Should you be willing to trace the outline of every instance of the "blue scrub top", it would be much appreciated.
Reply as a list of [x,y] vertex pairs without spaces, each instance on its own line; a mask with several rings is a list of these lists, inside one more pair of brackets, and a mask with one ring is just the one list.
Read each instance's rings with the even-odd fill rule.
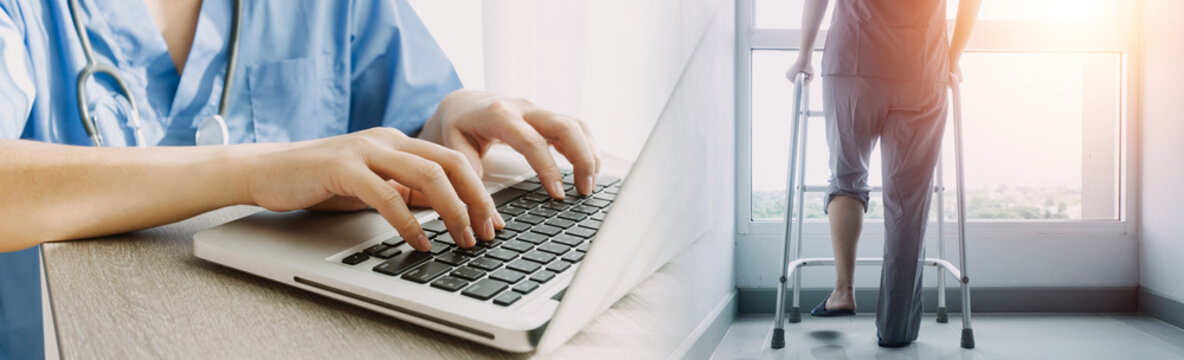
[[[297,141],[339,135],[378,126],[394,127],[412,136],[418,132],[444,96],[462,86],[452,66],[406,0],[333,1],[244,0],[238,62],[226,119],[232,143]],[[80,0],[82,17],[98,62],[115,66],[128,84],[139,107],[144,137],[150,145],[193,145],[196,128],[204,118],[217,113],[223,86],[233,9],[232,0],[204,0],[183,74],[176,70],[162,36],[142,0]],[[27,139],[64,144],[91,145],[78,116],[74,83],[86,61],[74,29],[67,0],[0,0],[0,139]],[[0,350],[29,345],[18,340],[30,335],[19,325],[41,315],[28,306],[30,298],[39,307],[35,251],[0,254],[0,271],[15,266],[33,270],[22,275],[4,272],[0,280]],[[123,146],[135,144],[123,115],[127,108],[111,80],[100,74],[86,86],[90,104],[106,146]],[[33,352],[0,353],[0,358]]]

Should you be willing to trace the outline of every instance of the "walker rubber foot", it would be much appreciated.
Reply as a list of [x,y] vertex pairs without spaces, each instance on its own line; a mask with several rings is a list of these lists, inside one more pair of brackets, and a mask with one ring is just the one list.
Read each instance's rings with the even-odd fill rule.
[[792,323],[799,323],[801,320],[801,312],[799,307],[793,307],[790,314],[789,318],[789,322]]
[[975,343],[972,329],[966,328],[968,329],[962,329],[961,347],[967,349],[971,349],[975,348]]
[[771,343],[771,348],[775,349],[779,349],[783,348],[785,344],[784,333],[784,329],[774,329],[773,335]]
[[943,307],[939,307],[938,309],[937,307],[937,315],[936,319],[937,323],[948,323],[948,315],[947,308]]

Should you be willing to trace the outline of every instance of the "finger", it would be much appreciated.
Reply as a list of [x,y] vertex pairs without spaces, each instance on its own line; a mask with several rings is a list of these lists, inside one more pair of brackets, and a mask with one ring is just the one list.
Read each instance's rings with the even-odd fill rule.
[[584,195],[590,195],[594,189],[596,165],[596,158],[589,144],[585,133],[578,120],[548,111],[530,111],[525,114],[524,119],[538,131],[543,137],[560,143],[558,149],[574,167],[574,178],[578,193]]
[[420,251],[429,251],[431,247],[427,236],[423,231],[418,222],[406,205],[404,199],[394,187],[389,186],[386,181],[373,172],[366,170],[359,170],[345,178],[344,183],[350,184],[350,193],[377,210],[397,231],[411,246]]
[[579,123],[582,129],[585,134],[588,141],[589,146],[594,156],[596,164],[594,172],[595,176],[599,176],[601,168],[602,163],[603,163],[599,148],[598,142],[586,122],[580,121]]
[[[470,225],[470,219],[464,202],[459,198],[444,169],[437,163],[414,154],[386,149],[371,152],[367,158],[367,165],[375,171],[425,195],[428,201],[443,220],[449,232],[461,247],[470,247],[475,245],[475,237]],[[386,185],[393,192],[397,193],[394,188]]]
[[499,121],[505,125],[497,127],[498,131],[498,138],[523,155],[539,177],[541,183],[551,197],[557,199],[564,199],[564,189],[560,172],[550,151],[550,146],[546,139],[536,131],[534,127],[522,120],[521,116],[512,113],[498,112],[492,115],[499,117],[494,121]]
[[493,217],[497,214],[492,198],[466,157],[461,153],[427,141],[416,139],[408,139],[395,144],[396,149],[420,156],[434,162],[440,166],[458,196],[467,206],[468,217],[472,220],[473,228],[482,240],[491,240],[496,236]]
[[483,177],[483,165],[481,161],[481,152],[478,148],[479,145],[473,140],[459,131],[450,131],[444,138],[444,145],[459,152],[464,155],[479,178]]
[[428,208],[432,207],[426,196],[419,192],[393,180],[388,180],[387,183],[396,189],[405,200],[407,204],[411,207]]

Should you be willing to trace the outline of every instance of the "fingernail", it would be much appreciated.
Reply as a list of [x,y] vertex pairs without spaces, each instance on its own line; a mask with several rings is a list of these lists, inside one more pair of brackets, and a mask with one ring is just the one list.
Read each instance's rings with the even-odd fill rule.
[[564,187],[562,181],[558,180],[554,180],[552,188],[553,188],[553,192],[557,194],[559,199],[563,199],[565,197],[564,192]]
[[498,228],[502,228],[506,225],[504,219],[500,213],[496,213],[493,217],[495,222],[495,224]]
[[470,247],[476,245],[476,240],[472,229],[468,227],[467,226],[464,230],[464,237],[466,241],[466,242]]
[[585,177],[583,183],[585,184],[584,188],[588,190],[586,194],[592,194],[590,193],[594,190],[595,182],[594,177],[590,175]]
[[491,240],[496,236],[493,222],[493,218],[492,217],[486,221],[484,227],[484,233],[488,235],[488,239]]
[[417,238],[417,242],[420,244],[420,248],[427,249],[430,251],[431,246],[428,238],[425,233],[421,233]]

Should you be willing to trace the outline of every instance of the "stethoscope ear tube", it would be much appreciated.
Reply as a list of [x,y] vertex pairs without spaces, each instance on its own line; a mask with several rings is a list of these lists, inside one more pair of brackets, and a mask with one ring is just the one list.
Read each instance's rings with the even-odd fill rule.
[[[86,83],[98,73],[106,74],[111,77],[119,88],[120,95],[126,98],[130,107],[127,126],[132,129],[135,145],[141,147],[146,146],[142,133],[138,106],[127,84],[114,67],[97,63],[94,57],[89,37],[85,32],[79,16],[81,12],[79,8],[78,0],[68,0],[75,31],[86,59],[86,63],[78,76],[76,86],[76,96],[79,115],[85,129],[94,146],[99,147],[104,145],[96,120],[90,113],[86,92]],[[237,59],[241,22],[242,0],[235,0],[232,26],[224,84],[217,115],[204,122],[201,127],[220,129],[220,136],[205,136],[206,140],[219,140],[224,145],[229,143],[228,131],[224,119],[228,114],[229,101]],[[195,142],[201,142],[202,136],[200,127],[195,137]],[[213,121],[213,126],[204,126],[209,120]]]

